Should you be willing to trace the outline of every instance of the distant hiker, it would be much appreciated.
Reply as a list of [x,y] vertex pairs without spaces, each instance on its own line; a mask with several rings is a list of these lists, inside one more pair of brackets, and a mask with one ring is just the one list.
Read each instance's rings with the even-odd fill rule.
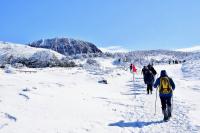
[[162,120],[166,121],[171,117],[172,109],[171,103],[171,99],[173,94],[173,90],[175,89],[175,85],[173,81],[169,76],[168,78],[167,72],[164,70],[162,70],[160,74],[160,77],[156,79],[156,81],[154,85],[154,88],[157,88],[159,85],[159,94],[161,102],[162,108],[162,112],[164,116],[164,119]]
[[132,72],[132,62],[130,65],[130,72]]
[[134,64],[131,64],[130,68],[132,69],[130,70],[133,75],[133,82],[135,79],[135,74],[137,71],[137,70]]
[[147,94],[151,93],[152,95],[152,89],[155,78],[155,75],[153,75],[157,73],[153,67],[151,66],[152,67],[148,66],[150,67],[144,66],[142,70],[143,75],[144,79],[144,82],[147,86]]
[[137,72],[137,70],[134,64],[132,64],[132,72],[135,73]]

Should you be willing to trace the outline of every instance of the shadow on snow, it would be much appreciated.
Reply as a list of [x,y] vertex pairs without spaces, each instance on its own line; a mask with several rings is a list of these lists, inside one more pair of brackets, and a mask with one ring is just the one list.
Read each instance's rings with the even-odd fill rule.
[[121,121],[114,123],[109,124],[108,126],[115,126],[123,128],[126,127],[141,128],[145,127],[143,126],[148,126],[154,124],[159,124],[164,122],[162,120],[158,121],[144,122],[139,121],[131,122],[124,122],[122,119]]
[[129,85],[131,84],[127,85],[129,88],[130,86],[130,88],[129,92],[125,93],[122,94],[124,95],[137,95],[146,94],[146,89],[144,85],[136,84]]

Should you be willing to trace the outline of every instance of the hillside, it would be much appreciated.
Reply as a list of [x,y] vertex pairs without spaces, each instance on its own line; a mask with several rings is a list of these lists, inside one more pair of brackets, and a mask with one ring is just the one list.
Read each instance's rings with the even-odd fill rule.
[[16,44],[10,43],[0,42],[0,63],[1,67],[3,67],[7,64],[10,64],[17,67],[20,66],[24,66],[36,68],[39,67],[44,67],[63,66],[74,66],[74,63],[71,61],[65,56],[54,51],[46,49],[40,48],[35,48],[28,46],[20,44]]
[[79,40],[72,39],[66,38],[55,38],[51,39],[43,39],[27,44],[32,47],[43,48],[50,49],[67,56],[70,55],[82,54],[97,53],[101,53],[103,52],[94,45],[94,44],[87,42]]
[[[113,60],[112,58],[98,58],[95,63],[86,69],[82,68],[55,68],[33,69],[38,72],[29,74],[16,71],[15,73],[4,73],[4,71],[0,70],[1,76],[0,75],[1,84],[0,103],[1,109],[0,120],[0,132],[5,133],[36,133],[34,132],[43,133],[65,133],[69,132],[78,133],[123,133],[142,133],[161,133],[159,132],[168,133],[183,133],[187,132],[198,133],[200,130],[200,121],[198,117],[200,104],[199,103],[199,80],[191,80],[192,75],[188,78],[184,78],[183,75],[189,72],[182,70],[192,66],[185,64],[185,68],[182,69],[182,64],[174,65],[154,65],[158,73],[163,69],[167,70],[169,76],[173,78],[177,86],[174,92],[173,103],[173,116],[169,122],[162,122],[163,117],[161,112],[160,101],[158,97],[156,104],[156,114],[155,111],[155,107],[156,91],[154,90],[152,95],[146,95],[146,86],[143,81],[139,66],[138,71],[135,82],[132,81],[132,74],[128,71],[124,71],[129,68],[125,68],[117,67],[112,64]],[[105,78],[108,83],[106,84],[98,82]],[[197,66],[192,69],[197,69]]]

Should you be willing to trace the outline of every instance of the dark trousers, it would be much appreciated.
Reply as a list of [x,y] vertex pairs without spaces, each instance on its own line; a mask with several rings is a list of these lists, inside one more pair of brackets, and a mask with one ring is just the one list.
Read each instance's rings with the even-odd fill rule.
[[162,108],[162,110],[166,110],[166,108],[171,108],[171,96],[165,96],[167,97],[162,96],[164,97],[160,97]]
[[147,94],[149,94],[149,91],[152,95],[152,85],[151,84],[147,84]]

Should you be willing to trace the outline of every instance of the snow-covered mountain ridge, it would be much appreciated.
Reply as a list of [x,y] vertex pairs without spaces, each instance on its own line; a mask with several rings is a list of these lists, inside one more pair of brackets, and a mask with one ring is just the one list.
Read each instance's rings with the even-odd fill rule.
[[112,53],[127,53],[128,51],[128,50],[120,46],[111,46],[109,47],[105,47],[99,48],[101,51],[105,53],[105,52]]
[[[76,44],[72,46],[74,47],[78,43],[79,45],[84,44],[83,49],[85,46],[85,42],[80,41],[75,43],[73,39],[72,40],[65,38],[57,38],[53,39],[45,40],[38,41],[33,43],[36,47],[29,47],[31,46],[17,44],[1,42],[0,51],[0,63],[1,65],[6,64],[13,64],[20,63],[26,66],[31,67],[36,67],[59,66],[70,66],[69,59],[69,58],[62,54],[60,54],[56,52],[49,49],[51,47],[55,48],[60,51],[65,51],[65,47],[60,47],[65,45],[66,42],[66,46],[73,44]],[[130,62],[140,66],[146,65],[150,63],[159,64],[164,64],[172,62],[172,60],[176,60],[179,62],[187,61],[191,60],[192,57],[198,57],[198,54],[191,52],[174,51],[164,50],[147,50],[143,51],[136,51],[120,53],[102,53],[97,56],[100,57],[104,58],[109,57],[113,58],[113,63],[116,65],[128,66]],[[74,50],[70,49],[74,52],[75,55],[69,57],[78,63],[82,61],[76,61],[79,60],[86,60],[90,58],[95,60],[95,56],[89,54],[91,54],[92,53],[82,54],[84,55],[78,54],[81,52],[76,53],[77,51],[73,49]],[[37,45],[39,47],[47,47],[48,45],[48,48],[37,48]],[[64,45],[60,45],[63,41]],[[60,43],[55,44],[53,43],[58,42]],[[99,50],[95,48],[97,51]]]
[[185,48],[177,49],[176,51],[189,52],[200,52],[200,46],[196,46],[189,48]]
[[55,38],[51,39],[43,39],[36,41],[33,42],[28,44],[29,46],[34,47],[50,49],[67,56],[70,55],[82,54],[97,53],[102,53],[100,49],[99,49],[93,44],[89,42],[78,40],[73,39],[69,38]]

